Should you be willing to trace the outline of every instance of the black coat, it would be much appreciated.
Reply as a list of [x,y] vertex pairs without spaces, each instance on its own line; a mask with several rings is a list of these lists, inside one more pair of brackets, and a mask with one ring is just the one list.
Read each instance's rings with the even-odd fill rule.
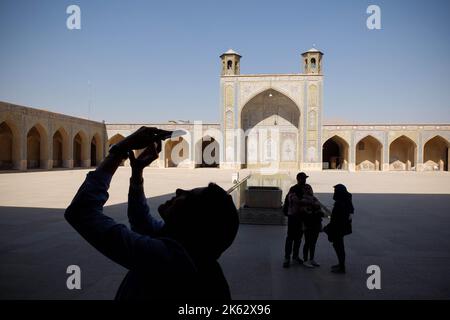
[[330,222],[333,226],[336,235],[342,236],[347,235],[352,233],[352,226],[350,216],[351,213],[348,205],[344,202],[340,201],[336,201],[333,208],[331,218],[331,222]]
[[324,228],[324,232],[328,234],[328,239],[332,242],[336,238],[351,234],[352,232],[352,221],[350,215],[354,213],[354,208],[352,202],[352,197],[350,193],[347,193],[346,195],[335,197],[335,203],[332,211],[330,223]]

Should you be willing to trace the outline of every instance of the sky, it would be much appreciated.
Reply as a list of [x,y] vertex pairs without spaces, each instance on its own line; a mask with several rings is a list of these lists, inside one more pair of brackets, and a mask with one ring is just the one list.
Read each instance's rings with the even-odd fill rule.
[[[324,53],[324,117],[330,121],[343,121],[359,123],[450,123],[450,0],[411,1],[348,0],[336,1],[264,1],[228,0],[188,1],[88,0],[84,1],[46,0],[0,0],[0,100],[109,123],[139,123],[164,122],[175,119],[220,122],[220,54],[232,48],[241,54],[241,74],[273,73],[301,73],[300,54],[314,45]],[[81,30],[68,30],[66,8],[74,3],[81,8]],[[381,8],[381,30],[368,30],[366,9],[372,3]]]

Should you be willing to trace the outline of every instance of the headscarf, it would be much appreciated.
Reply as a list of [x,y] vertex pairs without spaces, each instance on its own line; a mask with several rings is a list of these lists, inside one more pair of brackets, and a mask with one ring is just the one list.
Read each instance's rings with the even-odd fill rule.
[[333,198],[336,202],[341,202],[345,206],[349,213],[354,213],[354,208],[352,202],[352,194],[348,192],[346,187],[342,184],[338,184],[334,186],[334,190],[335,190]]

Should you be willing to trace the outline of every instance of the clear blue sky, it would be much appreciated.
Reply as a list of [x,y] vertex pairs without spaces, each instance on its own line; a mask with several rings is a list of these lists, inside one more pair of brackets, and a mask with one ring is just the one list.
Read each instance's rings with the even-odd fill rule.
[[[37,107],[77,116],[88,117],[89,95],[92,102],[91,119],[113,122],[150,122],[180,119],[219,121],[219,96],[220,54],[231,47],[242,54],[241,73],[300,73],[300,53],[315,44],[324,52],[325,89],[324,94],[324,114],[327,119],[344,119],[355,122],[450,122],[450,1],[361,1],[281,1],[214,1],[99,1],[43,1],[0,0],[0,100]],[[66,7],[74,3],[81,7],[82,30],[69,31],[66,27]],[[367,30],[366,25],[368,4],[379,4],[382,14],[382,30]]]

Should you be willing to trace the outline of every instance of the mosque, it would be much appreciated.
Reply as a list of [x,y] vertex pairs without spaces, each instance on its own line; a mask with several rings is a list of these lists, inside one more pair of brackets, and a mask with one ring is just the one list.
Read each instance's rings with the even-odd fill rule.
[[19,170],[88,167],[94,167],[104,158],[112,144],[116,143],[143,125],[171,130],[178,129],[186,131],[184,136],[164,141],[160,158],[151,165],[160,168],[176,167],[181,168],[214,167],[237,169],[273,168],[283,170],[409,171],[449,171],[450,124],[339,124],[325,123],[323,119],[323,52],[313,48],[300,55],[301,72],[290,74],[240,74],[241,55],[231,49],[221,55],[220,97],[221,123],[204,123],[200,121],[171,121],[167,123],[123,124],[103,123],[0,101],[0,171]]

